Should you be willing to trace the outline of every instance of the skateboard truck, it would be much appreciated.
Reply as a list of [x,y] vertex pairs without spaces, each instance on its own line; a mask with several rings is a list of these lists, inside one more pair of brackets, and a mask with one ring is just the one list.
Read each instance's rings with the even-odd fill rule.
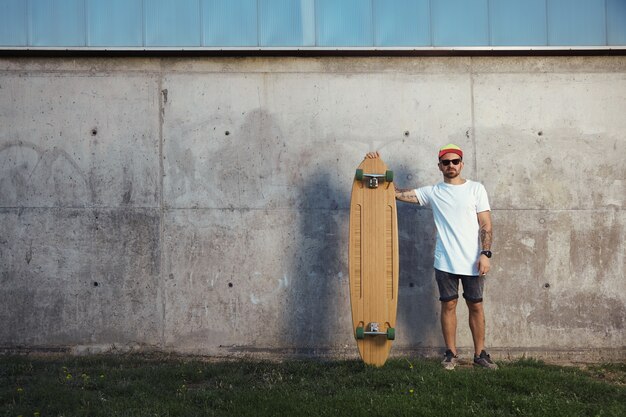
[[361,326],[356,328],[356,339],[363,339],[367,336],[386,336],[388,340],[395,340],[395,328],[391,327],[388,327],[386,332],[380,331],[380,326],[378,322],[372,322],[368,324],[369,331],[365,331],[365,327]]
[[364,173],[362,169],[357,169],[356,172],[355,177],[357,181],[362,181],[363,179],[367,179],[367,184],[368,188],[378,188],[380,181],[385,182],[393,182],[393,171],[388,170],[383,174],[378,174]]

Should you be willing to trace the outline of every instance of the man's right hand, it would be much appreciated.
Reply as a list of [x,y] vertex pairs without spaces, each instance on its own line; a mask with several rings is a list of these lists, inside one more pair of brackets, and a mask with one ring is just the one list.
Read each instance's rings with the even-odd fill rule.
[[380,153],[378,151],[374,151],[372,152],[368,152],[366,155],[366,159],[373,159],[378,158],[380,157]]

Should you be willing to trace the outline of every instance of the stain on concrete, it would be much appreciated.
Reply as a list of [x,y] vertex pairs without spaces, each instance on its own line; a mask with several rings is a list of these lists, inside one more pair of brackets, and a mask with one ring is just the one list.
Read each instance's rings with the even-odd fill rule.
[[[606,280],[607,272],[617,267],[624,258],[624,253],[622,252],[624,232],[624,226],[619,222],[618,218],[614,212],[608,212],[602,216],[597,215],[592,218],[592,227],[582,229],[574,225],[571,231],[571,238],[569,248],[570,270],[577,275],[591,276],[595,282],[602,282]],[[617,271],[610,271],[612,275]]]
[[131,204],[133,188],[133,178],[129,174],[128,167],[123,167],[123,179],[122,177],[123,189],[124,191],[122,195],[122,205],[127,205]]
[[32,262],[33,252],[33,242],[31,238],[30,244],[26,253],[25,258],[27,264],[30,264],[31,260]]
[[[159,222],[158,212],[147,210],[97,210],[46,208],[0,209],[0,227],[7,243],[0,242],[0,262],[3,286],[0,296],[0,321],[6,324],[0,330],[0,338],[3,342],[16,345],[80,344],[142,341],[150,344],[157,340],[160,314],[157,301],[158,279],[160,273]],[[24,262],[24,252],[31,259]],[[109,339],[107,335],[115,335],[115,339]]]
[[626,318],[626,307],[621,300],[615,297],[591,293],[574,292],[571,294],[567,293],[562,295],[554,294],[549,295],[550,300],[536,305],[528,316],[528,321],[531,325],[559,329],[586,329],[600,334],[611,331],[623,331]]
[[297,166],[290,165],[285,159],[290,152],[289,143],[295,139],[285,137],[278,123],[272,114],[262,109],[256,109],[247,113],[237,132],[238,151],[236,163],[238,174],[239,197],[242,204],[249,204],[258,201],[264,202],[266,207],[271,208],[285,205],[284,199],[289,197],[289,193],[282,193],[278,190],[287,191],[292,173],[286,170],[287,166],[297,170]]
[[[56,146],[51,149],[47,149],[32,143],[19,140],[6,142],[0,146],[0,165],[4,174],[0,177],[0,204],[7,206],[13,206],[39,204],[42,198],[47,204],[58,205],[74,205],[78,202],[90,203],[94,201],[94,196],[89,185],[88,177],[68,152]],[[88,200],[84,201],[85,196]]]

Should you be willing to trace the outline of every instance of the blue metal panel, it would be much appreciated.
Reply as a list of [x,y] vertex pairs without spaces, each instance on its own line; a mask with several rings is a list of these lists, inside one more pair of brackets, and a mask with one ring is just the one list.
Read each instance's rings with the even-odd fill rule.
[[432,20],[433,42],[434,46],[470,46],[489,45],[488,8],[488,0],[435,0],[431,2],[432,12]]
[[387,47],[396,46],[422,46],[431,45],[430,14],[429,0],[374,0],[373,5],[375,45]]
[[491,44],[495,46],[518,46],[547,45],[548,40],[547,35],[546,0],[496,0],[490,2]]
[[213,47],[264,47],[285,46],[294,49],[302,47],[404,47],[433,45],[438,47],[489,46],[600,46],[626,46],[626,0],[0,0],[0,47],[80,47],[84,46],[121,47],[169,47],[180,48],[206,46]]
[[20,46],[27,45],[28,41],[28,32],[26,2],[22,0],[0,0],[0,45],[7,46]]
[[144,0],[145,34],[145,42],[146,46],[201,46],[200,7],[199,0],[179,0],[175,1],[167,0]]
[[259,38],[261,46],[315,46],[315,0],[259,0]]
[[31,20],[31,45],[36,46],[85,46],[86,42],[85,23],[85,13],[84,0],[30,0],[29,7],[29,12]]
[[142,0],[87,0],[87,19],[88,45],[93,46],[143,46],[143,21]]
[[606,45],[606,23],[605,19],[606,11],[604,0],[548,0],[548,37],[550,46],[581,45]]
[[626,0],[607,0],[607,37],[608,45],[626,45]]
[[317,42],[317,46],[373,46],[372,10],[371,0],[317,0],[316,20]]
[[203,36],[203,45],[208,46],[257,46],[257,0],[202,0]]

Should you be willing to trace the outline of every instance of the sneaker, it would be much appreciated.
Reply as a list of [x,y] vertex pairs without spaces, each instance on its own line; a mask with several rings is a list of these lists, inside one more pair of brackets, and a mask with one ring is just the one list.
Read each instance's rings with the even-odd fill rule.
[[444,360],[441,362],[443,366],[446,370],[452,370],[456,367],[457,363],[458,357],[457,355],[454,355],[452,351],[448,349],[446,351],[444,355]]
[[479,356],[474,355],[474,365],[494,370],[498,369],[498,366],[491,359],[489,354],[484,350],[482,350]]

